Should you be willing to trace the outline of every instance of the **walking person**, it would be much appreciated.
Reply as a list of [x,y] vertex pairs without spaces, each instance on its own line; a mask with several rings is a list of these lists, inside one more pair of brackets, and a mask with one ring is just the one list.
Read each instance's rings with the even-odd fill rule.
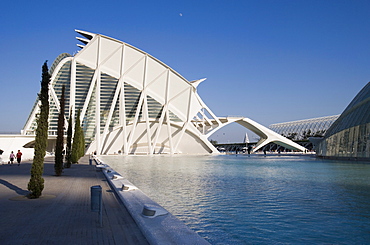
[[20,166],[21,158],[22,154],[20,150],[19,149],[16,155],[17,160],[18,164],[18,166]]
[[11,153],[9,157],[9,161],[10,159],[9,163],[12,164],[13,164],[15,157],[14,153],[13,152],[12,150]]

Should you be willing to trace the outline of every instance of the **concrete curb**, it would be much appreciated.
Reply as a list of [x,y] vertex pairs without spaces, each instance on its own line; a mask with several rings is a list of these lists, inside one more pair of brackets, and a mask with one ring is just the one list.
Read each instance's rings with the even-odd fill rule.
[[109,165],[104,163],[98,157],[93,156],[98,171],[101,170],[104,174],[112,189],[121,200],[150,244],[156,244],[160,245],[171,244],[210,244],[196,233],[188,228],[185,224],[157,203],[152,200],[138,188],[135,186],[128,180],[123,177],[117,172],[112,169]]

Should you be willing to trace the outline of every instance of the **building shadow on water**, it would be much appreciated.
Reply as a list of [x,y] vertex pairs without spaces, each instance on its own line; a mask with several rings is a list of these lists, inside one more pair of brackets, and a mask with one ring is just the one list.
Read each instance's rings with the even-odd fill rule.
[[12,185],[14,184],[8,182],[8,181],[1,179],[0,180],[0,184],[1,184],[14,191],[18,194],[21,195],[25,196],[29,194],[29,191],[28,190],[24,190],[15,185]]

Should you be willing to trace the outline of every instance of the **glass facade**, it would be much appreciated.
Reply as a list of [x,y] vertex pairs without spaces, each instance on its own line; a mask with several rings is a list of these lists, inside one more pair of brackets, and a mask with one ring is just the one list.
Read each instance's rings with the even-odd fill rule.
[[[72,57],[64,52],[56,58],[49,70],[50,75],[56,68],[60,62],[63,62],[62,66],[51,83],[51,85],[59,102],[63,85],[65,86],[65,110],[66,120],[69,116],[70,96],[71,64],[71,60],[65,61],[62,59]],[[100,133],[102,133],[107,122],[109,112],[112,104],[115,91],[119,80],[105,73],[101,73],[100,100]],[[82,112],[91,85],[95,70],[77,62],[76,67],[76,91],[75,102],[73,110],[81,110]],[[94,85],[85,115],[82,121],[82,126],[84,133],[86,144],[90,144],[95,138],[95,124],[96,102],[95,104],[96,85]],[[126,119],[127,125],[134,120],[141,93],[142,92],[124,81],[124,91]],[[49,100],[50,105],[49,118],[49,135],[57,135],[58,116],[59,112],[55,99],[50,93]],[[159,120],[162,113],[163,105],[151,97],[147,95],[148,107],[148,115],[151,120]],[[118,97],[109,126],[109,130],[120,125],[119,116],[120,95]],[[34,135],[37,127],[36,120],[34,120],[26,134],[29,135]],[[171,121],[180,121],[178,117],[170,111],[169,114]],[[142,111],[140,111],[138,119],[140,122],[142,118]],[[37,100],[33,109],[35,109]]]
[[329,157],[343,157],[351,159],[370,159],[370,81],[358,94],[347,107],[344,111],[328,130],[322,141],[317,144],[316,149],[318,156]]

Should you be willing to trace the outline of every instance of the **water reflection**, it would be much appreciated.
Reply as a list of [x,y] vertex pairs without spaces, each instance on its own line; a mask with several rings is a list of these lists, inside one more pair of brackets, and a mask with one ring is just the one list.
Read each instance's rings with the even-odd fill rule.
[[306,243],[365,243],[370,240],[370,181],[368,177],[370,173],[370,164],[318,160],[314,158],[302,157],[215,156],[104,156],[104,160],[153,199],[178,217],[212,244],[223,244]]

